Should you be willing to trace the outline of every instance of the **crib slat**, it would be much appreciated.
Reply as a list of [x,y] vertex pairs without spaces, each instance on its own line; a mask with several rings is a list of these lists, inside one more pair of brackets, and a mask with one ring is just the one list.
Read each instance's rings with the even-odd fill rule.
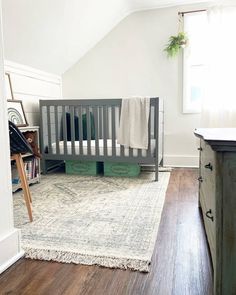
[[56,154],[60,154],[59,147],[59,135],[58,120],[58,107],[56,106],[54,106],[55,123],[55,131],[56,147]]
[[155,108],[154,106],[153,108],[151,108],[150,114],[152,117],[152,121],[154,121],[153,132],[153,138],[156,138],[156,131],[157,133],[156,123]]
[[89,106],[86,106],[86,119],[87,125],[86,123],[87,131],[87,154],[90,155],[91,155],[91,120]]
[[105,104],[103,107],[103,146],[104,156],[107,156],[107,131],[108,127],[107,116],[107,107]]
[[62,110],[63,126],[63,140],[64,150],[64,154],[66,155],[68,154],[67,143],[67,131],[66,116],[65,106],[62,106]]
[[44,138],[45,138],[44,134],[46,134],[46,131],[44,129],[44,123],[43,125],[44,119],[44,108],[45,108],[44,106],[40,106],[40,127],[41,125],[40,132],[40,146],[41,144],[40,149],[43,154],[45,151],[45,147]]
[[120,147],[120,156],[123,157],[124,157],[124,146],[122,144]]
[[52,154],[52,147],[51,132],[51,117],[50,110],[50,106],[47,106],[47,110],[48,126],[47,125],[48,129],[48,150],[49,154]]
[[111,114],[112,132],[112,156],[116,156],[116,137],[115,122],[116,117],[115,112],[115,106],[112,106]]
[[78,110],[79,114],[79,154],[82,155],[83,155],[83,124],[82,120],[83,122],[82,117],[82,106],[79,106]]
[[155,180],[158,181],[159,173],[158,169],[159,165],[159,98],[158,98],[155,103],[154,119],[156,132],[155,143]]
[[129,157],[132,157],[133,155],[133,148],[130,148],[129,146]]
[[[155,111],[156,107],[157,106],[153,107],[153,116],[152,120],[154,121],[153,132],[153,139],[155,140],[155,144],[157,142],[156,139],[158,138],[158,145],[159,143],[159,138],[157,136],[158,136],[158,132],[157,128],[158,130],[158,125],[156,123],[156,118]],[[159,123],[158,121],[157,123]],[[158,115],[159,117],[159,114]],[[159,122],[159,119],[158,120]],[[156,150],[156,147],[155,148]]]
[[[74,131],[75,137],[75,141],[79,141],[79,121],[78,106],[73,106],[74,110],[74,123],[75,127]],[[75,155],[78,155],[80,152],[81,151],[76,149],[76,145],[75,147]],[[77,148],[79,149],[79,147]]]
[[99,138],[98,140],[99,136],[98,117],[98,106],[96,106],[92,108],[93,113],[94,117],[95,133],[95,155],[98,156],[99,154]]
[[102,107],[99,107],[99,137],[100,139],[103,138],[103,118]]
[[147,156],[150,157],[151,157],[151,110],[149,114],[148,127],[148,145]]
[[72,155],[75,155],[75,117],[74,106],[70,106],[70,125],[71,129],[70,127],[71,133],[71,151]]
[[[124,157],[124,146],[122,145],[120,145],[120,156],[123,157]],[[119,122],[120,122],[121,108],[121,104],[119,107]]]
[[138,149],[138,157],[142,157],[142,149]]

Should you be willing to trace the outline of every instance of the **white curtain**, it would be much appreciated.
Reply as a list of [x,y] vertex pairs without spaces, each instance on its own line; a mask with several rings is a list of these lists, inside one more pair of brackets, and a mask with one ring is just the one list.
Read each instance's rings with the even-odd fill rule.
[[202,127],[236,127],[236,7],[214,7],[209,9],[208,14],[208,19],[209,25],[208,30],[208,44],[206,45],[207,55],[207,68],[206,89],[205,98],[202,105]]

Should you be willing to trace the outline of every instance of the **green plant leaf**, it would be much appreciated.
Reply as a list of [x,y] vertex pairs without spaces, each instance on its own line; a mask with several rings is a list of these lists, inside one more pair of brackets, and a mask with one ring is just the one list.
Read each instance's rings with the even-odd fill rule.
[[176,56],[179,52],[183,45],[186,45],[187,41],[187,37],[185,32],[179,32],[177,36],[170,36],[169,41],[165,48],[163,50],[167,52],[167,56],[169,57],[173,57]]

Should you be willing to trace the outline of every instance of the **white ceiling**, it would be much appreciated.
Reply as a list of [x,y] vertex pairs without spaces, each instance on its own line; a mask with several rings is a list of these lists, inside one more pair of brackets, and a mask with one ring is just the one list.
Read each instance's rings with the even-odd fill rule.
[[135,11],[146,9],[152,9],[167,6],[174,6],[184,4],[203,2],[203,0],[98,0],[41,0],[37,1],[23,0],[2,0],[3,4],[3,24],[5,55],[6,59],[37,68],[44,71],[58,74],[62,74],[74,64],[90,49],[98,42],[117,24],[126,16]]

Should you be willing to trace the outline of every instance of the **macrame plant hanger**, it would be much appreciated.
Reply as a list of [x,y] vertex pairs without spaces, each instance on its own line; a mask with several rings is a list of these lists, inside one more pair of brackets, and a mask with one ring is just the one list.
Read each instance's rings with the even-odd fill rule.
[[184,15],[183,13],[179,13],[178,16],[178,36],[180,36],[180,38],[179,45],[182,47],[180,48],[185,48],[187,44],[187,40],[186,33],[184,31]]

